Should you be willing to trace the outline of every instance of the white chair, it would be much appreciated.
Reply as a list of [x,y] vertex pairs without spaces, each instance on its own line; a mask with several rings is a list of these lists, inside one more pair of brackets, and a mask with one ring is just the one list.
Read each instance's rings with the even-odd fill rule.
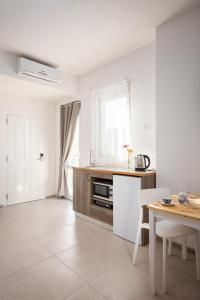
[[[162,276],[163,274],[162,283],[162,287],[164,294],[166,291],[166,277],[167,255],[167,240],[169,241],[168,254],[171,255],[172,249],[172,238],[182,237],[182,257],[185,261],[187,258],[187,236],[195,233],[195,247],[196,261],[197,279],[200,280],[199,265],[199,238],[197,230],[187,226],[177,224],[173,222],[162,220],[157,220],[156,225],[156,234],[163,239],[163,269]],[[133,264],[135,264],[138,251],[138,247],[140,242],[141,230],[143,228],[149,229],[149,223],[143,223],[143,207],[154,201],[159,200],[170,195],[170,190],[167,188],[156,188],[152,189],[148,189],[140,190],[138,200],[139,198],[139,219],[134,250],[133,251]]]

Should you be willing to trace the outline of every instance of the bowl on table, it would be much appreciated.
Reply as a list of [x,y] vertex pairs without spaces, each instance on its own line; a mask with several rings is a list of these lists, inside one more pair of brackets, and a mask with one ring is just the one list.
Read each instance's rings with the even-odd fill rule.
[[166,205],[170,206],[173,205],[172,198],[166,197],[164,198],[162,198],[161,203],[162,205]]

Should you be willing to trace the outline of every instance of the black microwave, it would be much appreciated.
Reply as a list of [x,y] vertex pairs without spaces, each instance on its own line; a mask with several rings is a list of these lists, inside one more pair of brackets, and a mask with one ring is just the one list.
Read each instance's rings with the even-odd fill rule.
[[113,201],[113,187],[112,183],[102,182],[97,182],[95,181],[91,184],[93,185],[92,190],[92,196],[94,199],[98,199],[108,201],[112,203]]

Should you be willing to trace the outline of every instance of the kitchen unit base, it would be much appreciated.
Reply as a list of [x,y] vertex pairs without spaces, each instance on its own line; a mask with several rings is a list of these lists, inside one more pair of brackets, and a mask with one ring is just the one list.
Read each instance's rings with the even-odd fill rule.
[[75,216],[87,221],[94,224],[102,227],[111,231],[113,231],[113,226],[105,223],[106,222],[102,222],[93,218],[94,217],[89,217],[80,213],[76,212],[75,211]]
[[[156,172],[138,172],[121,169],[110,169],[106,170],[101,168],[76,168],[73,169],[73,208],[77,216],[83,217],[91,222],[104,227],[108,229],[113,227],[115,234],[130,241],[134,242],[135,238],[134,233],[136,231],[137,223],[137,215],[136,211],[138,208],[137,189],[156,188]],[[116,198],[116,195],[113,195],[113,209],[101,206],[96,204],[101,201],[97,199],[94,199],[98,197],[98,193],[94,189],[94,183],[99,184],[99,190],[102,185],[105,187],[113,184],[113,181],[116,176],[121,179],[131,183],[132,184],[127,186],[129,192],[123,195],[124,188],[117,190],[115,184],[115,190],[121,196]],[[149,239],[149,235],[148,231],[144,230],[142,232],[141,246],[147,244]],[[144,208],[144,221],[148,222],[148,212],[147,208]],[[134,184],[135,180],[129,180],[135,178],[138,183],[137,188]],[[101,198],[109,197],[106,192],[104,197],[99,197]],[[112,199],[108,199],[109,203],[111,203]],[[128,227],[132,227],[134,228],[129,230]],[[134,222],[130,219],[134,217]],[[130,209],[128,209],[129,203],[130,205]],[[110,184],[103,184],[108,182]],[[101,196],[102,191],[100,193]]]

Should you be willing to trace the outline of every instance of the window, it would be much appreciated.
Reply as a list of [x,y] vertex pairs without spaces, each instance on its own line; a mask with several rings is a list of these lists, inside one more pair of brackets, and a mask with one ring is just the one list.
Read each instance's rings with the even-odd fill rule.
[[69,199],[72,200],[73,196],[73,167],[79,165],[79,160],[80,156],[79,149],[79,117],[78,117],[75,131],[71,148],[67,161],[65,166],[67,175],[67,183],[68,191],[66,196],[68,200]]
[[92,146],[95,158],[96,165],[106,165],[125,166],[127,156],[123,148],[124,144],[130,144],[130,129],[129,106],[129,82],[124,81],[123,82],[92,92],[92,97]]

